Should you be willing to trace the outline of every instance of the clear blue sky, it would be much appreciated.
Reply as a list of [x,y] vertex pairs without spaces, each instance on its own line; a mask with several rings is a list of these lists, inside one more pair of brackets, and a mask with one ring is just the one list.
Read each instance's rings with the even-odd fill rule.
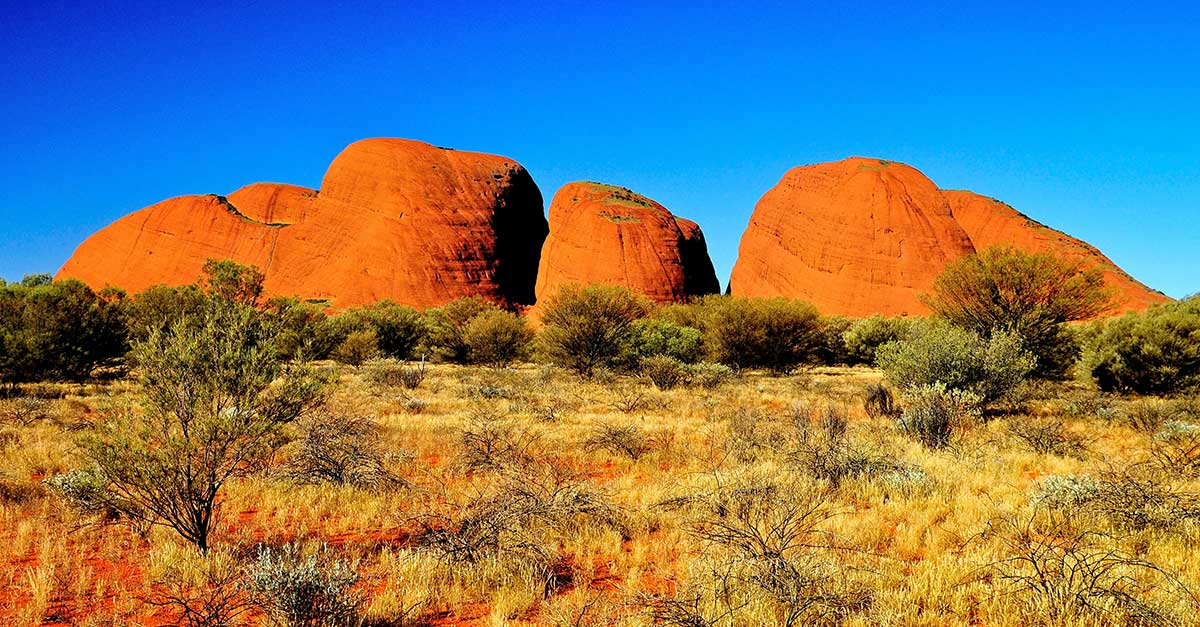
[[307,2],[114,4],[7,0],[0,5],[0,235],[0,276],[13,279],[30,272],[55,271],[85,236],[129,212],[175,194],[227,192],[260,179],[317,187],[328,162],[348,143],[368,136],[394,136],[514,157],[530,170],[547,200],[568,180],[589,179],[627,186],[702,224],[723,284],[755,201],[792,166],[858,155],[906,161],[946,188],[965,188],[1002,199],[1036,219],[1089,241],[1142,281],[1176,298],[1200,290],[1200,14],[1195,2],[1145,3],[937,2],[911,7],[906,2],[734,3],[403,2],[388,4]]

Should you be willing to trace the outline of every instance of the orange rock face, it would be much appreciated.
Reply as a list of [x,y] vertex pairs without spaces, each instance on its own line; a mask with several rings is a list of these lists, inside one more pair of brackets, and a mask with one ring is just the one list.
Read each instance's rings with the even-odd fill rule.
[[315,190],[293,185],[270,183],[256,183],[241,188],[226,197],[242,214],[253,220],[267,224],[286,225],[301,223],[312,210],[317,194]]
[[537,282],[537,294],[540,299],[553,294],[564,284],[606,283],[620,285],[645,294],[659,303],[682,302],[691,296],[715,293],[719,288],[702,234],[695,223],[674,216],[660,204],[624,188],[589,182],[569,183],[557,192],[550,206],[550,233],[542,250]]
[[956,220],[963,226],[977,249],[981,250],[998,245],[1010,245],[1029,252],[1049,252],[1060,257],[1081,261],[1086,268],[1098,267],[1102,270],[1106,286],[1114,291],[1114,305],[1112,314],[1144,309],[1152,304],[1170,301],[1168,297],[1147,287],[1130,276],[1093,246],[1035,221],[1000,201],[967,191],[945,190],[943,194],[950,204]]
[[532,303],[539,251],[547,232],[541,194],[528,173],[516,162],[503,157],[438,148],[425,143],[398,139],[367,139],[348,146],[329,167],[319,192],[289,185],[257,184],[242,188],[225,199],[215,196],[175,198],[124,217],[86,240],[59,272],[58,277],[77,277],[96,287],[114,284],[134,293],[154,284],[186,284],[198,279],[205,258],[226,258],[257,266],[266,274],[265,287],[268,295],[296,295],[344,308],[388,299],[418,307],[435,306],[462,296],[479,295],[512,307]]
[[783,296],[810,301],[823,313],[856,316],[906,314],[926,311],[917,296],[927,290],[946,263],[975,249],[935,184],[918,171],[906,165],[874,159],[853,158],[841,161],[794,168],[758,202],[742,240],[730,282],[731,294],[751,296]]
[[1047,251],[1103,268],[1107,284],[1117,292],[1116,311],[1127,311],[1170,299],[1140,284],[1088,244],[1038,224],[1004,204],[969,192],[941,190],[919,171],[903,164],[875,159],[853,158],[841,161],[800,167],[790,171],[758,203],[742,240],[730,283],[732,294],[751,296],[783,296],[808,300],[824,313],[853,316],[919,314],[929,313],[918,297],[929,290],[947,263],[964,255],[996,245],[1009,245],[1031,252]]

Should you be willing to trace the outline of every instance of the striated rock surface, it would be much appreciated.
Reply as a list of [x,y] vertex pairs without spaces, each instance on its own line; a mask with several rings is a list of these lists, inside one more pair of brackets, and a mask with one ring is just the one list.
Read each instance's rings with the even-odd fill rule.
[[168,200],[126,216],[87,239],[58,273],[58,277],[76,277],[96,287],[111,285],[135,292],[156,284],[188,284],[197,279],[206,258],[226,258],[258,266],[266,275],[265,286],[267,295],[294,295],[344,308],[388,299],[418,307],[435,306],[462,296],[482,296],[511,307],[532,304],[539,251],[548,231],[540,191],[524,168],[506,157],[442,149],[415,140],[369,139],[351,144],[332,162],[319,192],[291,185],[260,183],[241,188],[226,199],[218,196],[189,196]]
[[1098,267],[1102,270],[1106,286],[1114,291],[1113,314],[1142,309],[1152,304],[1169,301],[1169,298],[1137,281],[1090,244],[1038,223],[1005,203],[968,191],[947,190],[942,192],[949,202],[956,220],[961,224],[978,250],[1000,245],[1010,245],[1029,252],[1048,252],[1064,258],[1082,261],[1086,268]]
[[329,300],[337,306],[357,305],[387,299],[419,307],[436,306],[460,297],[477,295],[512,306],[532,304],[539,251],[548,231],[540,191],[524,168],[506,157],[438,148],[421,142],[398,139],[368,139],[351,144],[334,160],[325,175],[313,211],[303,224],[287,228],[265,285],[271,292]]
[[97,289],[107,286],[119,287],[132,294],[158,284],[189,284],[201,276],[203,263],[210,258],[230,258],[262,268],[268,265],[283,227],[266,225],[241,214],[226,198],[214,195],[173,197],[123,217],[85,240],[57,274],[57,278],[70,277],[79,279]]
[[910,314],[926,311],[917,296],[928,289],[947,262],[975,251],[970,238],[954,218],[949,205],[934,183],[914,168],[902,164],[875,159],[855,158],[795,168],[759,200],[741,241],[730,283],[731,294],[749,296],[783,296],[808,300],[824,313],[857,316]]
[[237,208],[239,212],[251,219],[268,224],[287,225],[303,222],[313,208],[318,193],[314,190],[299,186],[274,183],[255,183],[239,189],[228,195],[228,201]]
[[852,158],[841,161],[794,168],[758,202],[741,243],[729,286],[733,294],[751,296],[783,296],[811,301],[824,313],[852,316],[922,314],[929,312],[918,296],[929,291],[947,263],[970,253],[997,245],[1008,245],[1031,252],[1049,251],[1103,269],[1106,284],[1115,290],[1115,312],[1137,309],[1170,299],[1137,282],[1094,247],[1038,223],[1002,203],[970,192],[941,190],[918,170],[903,164],[876,159]]
[[537,279],[538,298],[554,295],[563,284],[606,283],[620,285],[645,294],[659,303],[684,302],[688,297],[718,292],[719,287],[702,234],[695,223],[675,217],[661,204],[624,188],[590,182],[568,183],[556,193],[550,205],[550,233],[543,248]]

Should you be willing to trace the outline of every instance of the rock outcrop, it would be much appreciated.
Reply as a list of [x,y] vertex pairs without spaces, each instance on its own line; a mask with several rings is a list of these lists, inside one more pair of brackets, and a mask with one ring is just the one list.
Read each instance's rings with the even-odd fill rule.
[[942,192],[949,202],[956,219],[964,228],[977,250],[999,245],[1010,245],[1029,252],[1048,252],[1063,258],[1081,261],[1086,268],[1101,268],[1106,286],[1114,292],[1112,314],[1144,309],[1152,304],[1169,301],[1169,298],[1137,281],[1090,244],[1037,222],[1003,202],[968,191],[947,190]]
[[702,233],[694,222],[675,217],[661,204],[624,188],[590,182],[574,182],[566,185],[555,194],[549,209],[550,233],[543,246],[537,280],[537,294],[540,299],[555,294],[563,284],[606,283],[620,285],[645,294],[659,303],[683,302],[692,296],[716,293],[719,287]]
[[731,294],[749,296],[782,296],[807,300],[824,313],[856,316],[908,314],[926,311],[917,296],[927,290],[946,263],[975,249],[935,184],[917,170],[906,165],[875,159],[854,158],[841,161],[794,168],[759,200],[740,243],[739,254],[730,279]]
[[1004,204],[970,192],[940,190],[933,182],[911,166],[877,159],[854,158],[795,168],[759,201],[743,236],[729,286],[732,294],[750,296],[783,296],[811,301],[823,313],[853,316],[923,314],[929,312],[918,296],[930,290],[947,263],[965,255],[997,245],[1008,245],[1031,252],[1049,251],[1103,270],[1107,285],[1115,291],[1114,311],[1137,309],[1170,299],[1137,282],[1090,245],[1037,223]]
[[191,196],[172,199],[126,216],[87,239],[57,274],[61,277],[76,277],[98,288],[113,284],[133,293],[155,284],[185,284],[196,281],[207,258],[228,258],[261,268],[267,295],[294,295],[344,308],[388,299],[418,307],[435,306],[462,296],[481,296],[511,307],[532,304],[539,251],[548,231],[541,194],[529,174],[516,161],[498,156],[450,150],[415,141],[396,139],[368,139],[351,144],[333,161],[324,178],[320,192],[296,186],[262,183],[245,187],[225,197]]

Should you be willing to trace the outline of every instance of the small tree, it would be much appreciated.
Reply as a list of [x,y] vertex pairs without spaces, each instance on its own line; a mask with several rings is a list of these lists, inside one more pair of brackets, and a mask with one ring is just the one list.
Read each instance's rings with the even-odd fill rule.
[[976,254],[963,257],[949,264],[935,282],[933,292],[925,301],[936,313],[955,324],[987,337],[997,330],[1015,333],[1038,359],[1037,376],[1061,377],[1078,356],[1078,348],[1064,326],[1066,322],[1092,318],[1106,310],[1110,302],[1110,293],[1105,288],[1100,268],[1085,268],[1082,261],[1071,261],[1046,253],[1030,254],[1011,247],[993,247]]
[[357,320],[361,322],[357,330],[372,330],[377,337],[379,352],[385,356],[403,360],[411,358],[425,336],[425,327],[421,315],[413,308],[400,305],[388,300],[384,300],[374,304],[349,311],[344,314],[350,320]]
[[380,353],[378,338],[374,330],[366,329],[351,332],[331,355],[334,360],[340,363],[356,367],[360,366],[367,361],[377,357]]
[[632,330],[631,361],[635,363],[652,356],[666,356],[686,364],[696,363],[703,355],[703,333],[697,328],[684,326],[662,318],[646,318],[635,322]]
[[484,313],[501,311],[498,306],[480,297],[465,297],[450,302],[440,307],[426,310],[423,315],[427,331],[425,342],[431,353],[442,359],[465,365],[470,359],[470,348],[465,337],[467,326],[474,318]]
[[281,442],[281,428],[309,408],[320,395],[321,385],[305,368],[284,369],[272,345],[272,330],[254,310],[217,298],[206,306],[202,320],[193,325],[184,320],[165,331],[156,331],[133,348],[143,394],[140,410],[119,412],[109,416],[80,442],[85,455],[109,484],[110,507],[129,518],[171,528],[206,553],[221,490],[228,480],[261,464]]
[[473,317],[464,330],[463,339],[468,348],[469,359],[473,363],[486,364],[497,368],[505,366],[525,356],[533,337],[533,333],[529,328],[524,319],[515,314],[498,310],[484,312]]
[[885,318],[879,314],[868,318],[856,321],[841,335],[845,348],[847,360],[851,365],[863,364],[874,365],[878,347],[884,344],[906,338],[913,324],[908,318]]
[[232,302],[255,307],[262,293],[265,275],[252,265],[247,266],[228,259],[207,259],[202,269],[205,275],[204,284],[205,292],[212,296],[219,297]]
[[584,287],[566,285],[548,301],[543,316],[544,328],[540,337],[544,349],[548,356],[585,377],[590,377],[598,367],[613,367],[627,353],[635,321],[646,316],[649,310],[649,301],[623,287],[599,284]]
[[1089,341],[1080,364],[1081,373],[1103,390],[1139,394],[1169,394],[1200,386],[1200,295],[1185,300],[1155,307],[1141,313],[1130,313],[1107,322]]

